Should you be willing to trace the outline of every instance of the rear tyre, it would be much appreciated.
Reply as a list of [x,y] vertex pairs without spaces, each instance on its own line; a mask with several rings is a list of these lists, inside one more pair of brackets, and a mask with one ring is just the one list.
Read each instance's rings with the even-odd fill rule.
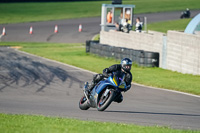
[[113,101],[114,93],[111,89],[108,94],[105,96],[104,95],[105,91],[100,95],[99,100],[97,106],[97,110],[100,111],[104,111],[111,103]]
[[84,95],[80,100],[79,104],[79,108],[82,110],[88,110],[90,108],[86,98]]

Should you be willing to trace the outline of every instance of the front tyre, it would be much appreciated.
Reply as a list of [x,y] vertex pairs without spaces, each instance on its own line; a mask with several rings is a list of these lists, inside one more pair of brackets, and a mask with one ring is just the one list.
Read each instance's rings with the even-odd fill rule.
[[90,107],[85,96],[83,96],[80,100],[79,104],[79,108],[82,110],[88,110]]
[[105,90],[100,96],[99,100],[97,104],[97,110],[99,111],[103,111],[110,105],[113,100],[114,95],[114,91],[110,90],[109,91],[106,96],[104,95],[106,92]]

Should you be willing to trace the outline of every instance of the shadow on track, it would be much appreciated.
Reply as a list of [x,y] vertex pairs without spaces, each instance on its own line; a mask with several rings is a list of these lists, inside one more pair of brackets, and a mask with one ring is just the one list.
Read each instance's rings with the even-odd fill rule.
[[103,111],[106,112],[120,113],[135,114],[140,114],[155,115],[165,115],[180,116],[189,116],[196,117],[200,117],[200,113],[199,115],[197,114],[188,114],[174,113],[163,113],[149,112],[143,112],[129,111],[111,111],[107,110],[109,111]]
[[7,87],[12,87],[12,85],[16,85],[24,87],[28,86],[33,84],[38,86],[38,89],[35,91],[38,92],[43,91],[44,88],[52,83],[57,80],[64,82],[67,80],[71,80],[70,81],[69,87],[71,87],[73,82],[77,82],[80,84],[80,88],[83,83],[84,82],[80,80],[69,75],[67,71],[58,67],[50,66],[40,62],[32,60],[32,59],[12,51],[13,50],[8,50],[0,49],[0,92],[4,92],[2,91]]

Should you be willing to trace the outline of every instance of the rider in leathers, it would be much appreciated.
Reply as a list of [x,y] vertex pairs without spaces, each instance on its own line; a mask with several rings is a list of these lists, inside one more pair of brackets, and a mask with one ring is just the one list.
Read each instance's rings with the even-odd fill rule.
[[[98,74],[94,75],[93,80],[88,88],[88,95],[89,95],[91,91],[96,84],[103,79],[103,78],[108,77],[109,74],[113,72],[121,72],[125,73],[125,78],[124,80],[127,86],[127,89],[125,91],[129,90],[131,87],[132,75],[130,71],[131,69],[132,62],[129,58],[125,58],[121,60],[121,64],[117,64],[113,65],[108,68],[106,68],[103,70],[103,74]],[[118,98],[115,101],[119,103],[122,102],[123,98],[122,94],[120,94]]]

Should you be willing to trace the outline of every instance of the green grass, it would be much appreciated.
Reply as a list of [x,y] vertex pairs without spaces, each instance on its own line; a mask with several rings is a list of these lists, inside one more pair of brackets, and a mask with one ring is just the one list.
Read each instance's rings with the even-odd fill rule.
[[169,30],[184,31],[187,26],[191,20],[192,19],[178,19],[180,20],[166,21],[162,22],[158,22],[152,23],[147,25],[148,30],[158,31],[160,32],[167,33],[168,29]]
[[[102,70],[107,67],[111,66],[111,65],[119,63],[117,60],[100,57],[93,55],[85,53],[85,49],[84,44],[67,44],[45,43],[23,43],[17,42],[19,43],[9,42],[0,42],[0,45],[17,46],[22,46],[21,50],[34,54],[51,59],[59,61],[65,63],[69,64],[98,73],[102,73]],[[200,80],[200,76],[196,76],[188,74],[183,74],[166,70],[159,68],[143,68],[135,66],[133,66],[132,69],[133,78],[133,82],[151,86],[163,88],[185,92],[191,93],[193,94],[200,95],[200,86],[199,82]]]
[[200,2],[197,0],[133,0],[134,5],[136,5],[135,12],[138,13],[146,13],[161,12],[170,11],[185,10],[186,8],[193,9],[200,9],[200,7],[197,5],[200,4]]
[[106,122],[87,121],[83,121],[75,119],[71,119],[56,117],[51,117],[31,115],[18,115],[0,114],[0,132],[5,133],[167,133],[200,133],[200,131],[184,130],[179,130],[171,129],[167,127],[152,126],[152,127],[139,126],[131,124],[114,123]]
[[[0,6],[0,24],[7,23],[19,23],[24,22],[43,21],[52,20],[65,19],[74,18],[89,17],[100,16],[101,14],[101,6],[103,3],[106,4],[111,4],[111,1],[88,1],[86,2],[59,2],[33,3],[1,3]],[[184,10],[189,7],[191,9],[200,9],[199,4],[200,4],[199,0],[123,0],[123,4],[131,4],[136,5],[135,11],[136,15],[138,13],[163,12],[166,11]]]
[[100,34],[96,34],[98,35],[94,35],[96,36],[92,39],[97,41],[100,40]]

